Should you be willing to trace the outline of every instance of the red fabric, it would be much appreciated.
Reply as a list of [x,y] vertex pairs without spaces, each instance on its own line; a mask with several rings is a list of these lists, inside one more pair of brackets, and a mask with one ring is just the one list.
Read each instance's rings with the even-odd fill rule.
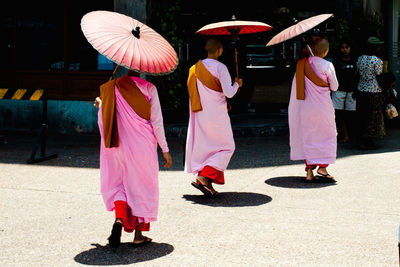
[[221,185],[225,183],[224,178],[224,172],[222,171],[217,170],[214,168],[210,166],[205,166],[202,171],[200,171],[198,175],[203,176],[212,180],[212,182],[216,183],[217,184],[221,184]]
[[131,214],[131,210],[130,209],[125,201],[116,201],[114,202],[115,206],[115,218],[118,219],[122,219],[124,228],[124,231],[128,232],[132,232],[136,229],[140,231],[149,231],[150,229],[150,223],[139,223],[137,217]]
[[304,160],[304,161],[306,165],[305,171],[308,171],[310,169],[314,169],[318,166],[319,167],[325,168],[329,166],[329,164],[313,164],[311,165],[307,164],[306,160]]
[[267,31],[271,29],[272,27],[268,25],[232,25],[235,21],[230,21],[225,24],[221,24],[221,23],[215,28],[199,30],[197,33],[199,34],[206,35],[232,35],[232,31],[235,31],[237,35],[241,34],[245,34],[261,32]]

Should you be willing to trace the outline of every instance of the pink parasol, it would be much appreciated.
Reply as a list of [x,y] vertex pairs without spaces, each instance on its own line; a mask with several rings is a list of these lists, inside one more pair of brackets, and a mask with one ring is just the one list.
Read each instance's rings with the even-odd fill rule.
[[326,20],[332,16],[334,15],[332,14],[320,14],[322,15],[317,15],[306,19],[299,22],[298,23],[287,28],[276,35],[268,42],[266,46],[270,46],[286,41],[306,32],[307,31],[313,28]]
[[94,11],[88,13],[81,18],[81,28],[83,33],[91,45],[100,53],[112,61],[117,64],[138,72],[153,75],[161,75],[170,73],[174,71],[178,64],[178,59],[175,51],[171,45],[159,34],[151,28],[140,22],[128,16],[119,13],[107,11]]
[[[210,36],[225,35],[232,35],[234,39],[234,43],[236,44],[237,39],[238,35],[255,33],[264,32],[272,29],[272,26],[265,23],[254,21],[250,21],[236,20],[235,16],[232,16],[232,20],[228,21],[219,22],[206,25],[199,29],[196,33],[198,34]],[[237,50],[235,45],[235,52],[236,73],[239,78],[238,70],[237,55]]]

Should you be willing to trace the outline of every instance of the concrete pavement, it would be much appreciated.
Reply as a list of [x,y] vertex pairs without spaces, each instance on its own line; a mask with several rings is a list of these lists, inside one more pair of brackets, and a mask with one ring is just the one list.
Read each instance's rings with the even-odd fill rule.
[[284,134],[272,136],[244,137],[240,136],[235,137],[237,149],[226,173],[226,185],[215,188],[222,193],[215,199],[208,199],[190,185],[193,176],[183,173],[182,141],[175,137],[168,138],[175,166],[170,170],[160,169],[160,199],[159,220],[151,225],[151,230],[148,234],[155,241],[147,247],[134,248],[129,245],[133,238],[132,234],[123,233],[121,248],[113,249],[106,246],[114,214],[105,210],[99,190],[99,136],[81,136],[49,135],[47,154],[58,153],[58,158],[31,165],[26,163],[36,136],[24,133],[6,133],[0,140],[0,266],[41,266],[124,265],[135,264],[139,266],[399,266],[397,231],[400,223],[400,129],[390,129],[379,150],[371,151],[360,151],[347,144],[338,146],[338,161],[327,170],[338,179],[338,184],[305,184],[301,178],[305,174],[303,163],[289,161],[288,135]]

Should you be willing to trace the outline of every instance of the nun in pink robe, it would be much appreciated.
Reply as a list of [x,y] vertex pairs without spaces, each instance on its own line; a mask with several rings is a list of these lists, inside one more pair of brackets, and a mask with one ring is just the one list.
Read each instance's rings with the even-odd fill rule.
[[157,143],[163,152],[169,151],[165,136],[161,109],[156,87],[151,83],[137,77],[130,77],[147,100],[151,105],[151,116],[149,121],[139,117],[123,97],[115,85],[116,112],[119,140],[119,147],[105,148],[102,114],[102,108],[101,104],[98,114],[98,123],[101,135],[100,169],[101,192],[107,210],[112,211],[116,208],[116,203],[125,203],[128,207],[128,216],[126,221],[123,226],[126,232],[133,232],[137,226],[141,226],[140,230],[148,231],[150,222],[157,220],[159,200],[158,175],[159,167],[157,148]]
[[197,79],[197,86],[200,99],[203,110],[198,112],[193,112],[190,110],[190,114],[186,144],[185,165],[184,171],[187,173],[197,174],[205,169],[206,174],[203,175],[208,178],[213,179],[213,183],[224,184],[224,180],[223,173],[226,169],[235,149],[235,145],[229,116],[228,114],[226,97],[230,98],[234,96],[238,90],[239,86],[237,82],[232,84],[231,77],[227,68],[224,64],[215,59],[207,58],[201,61],[208,71],[216,78],[220,81],[222,92],[219,92],[206,87]]
[[290,143],[290,160],[305,160],[307,166],[320,165],[325,168],[328,164],[335,163],[337,147],[337,134],[335,120],[335,114],[330,94],[331,91],[336,91],[338,87],[338,83],[333,64],[323,58],[312,56],[307,59],[314,73],[325,82],[329,84],[329,87],[321,87],[316,85],[306,77],[304,89],[305,93],[305,100],[300,100],[296,99],[296,77],[294,77],[292,84],[288,113],[289,117]]

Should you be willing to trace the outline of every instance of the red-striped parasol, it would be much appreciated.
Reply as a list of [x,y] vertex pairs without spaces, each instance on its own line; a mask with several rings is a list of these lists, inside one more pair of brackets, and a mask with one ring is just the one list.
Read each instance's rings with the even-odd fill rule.
[[236,43],[238,34],[239,35],[257,33],[264,32],[272,29],[272,26],[262,22],[254,21],[250,21],[236,20],[235,16],[232,16],[232,20],[213,23],[204,26],[197,31],[196,32],[197,34],[210,36],[227,35],[232,35],[234,39],[235,47],[235,55],[236,73],[239,78],[238,70],[237,53]]

